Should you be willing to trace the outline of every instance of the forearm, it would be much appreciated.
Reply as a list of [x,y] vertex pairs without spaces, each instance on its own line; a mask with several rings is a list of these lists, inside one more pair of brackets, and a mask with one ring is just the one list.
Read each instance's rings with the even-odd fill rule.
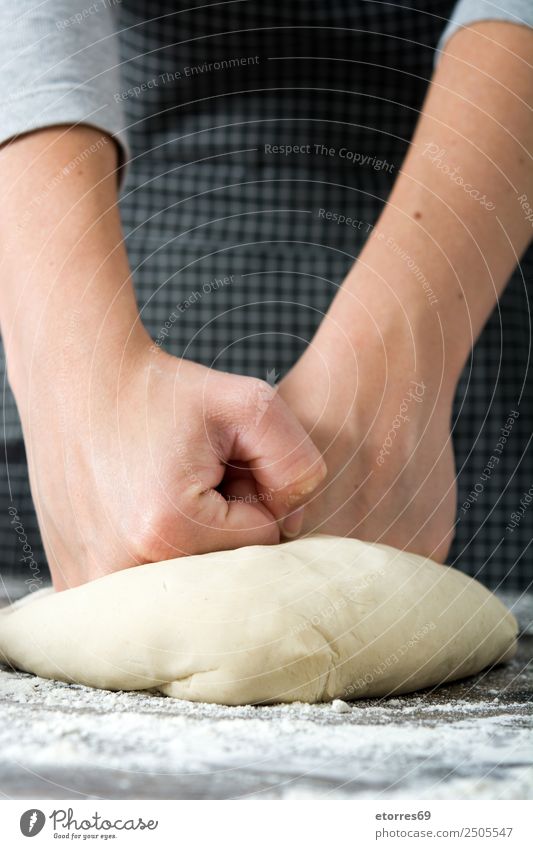
[[533,70],[528,62],[533,52],[533,30],[497,22],[479,24],[453,36],[435,73],[411,147],[388,203],[362,253],[335,300],[318,336],[327,344],[356,348],[359,341],[394,339],[394,344],[410,349],[413,364],[416,349],[430,349],[445,381],[453,388],[474,342],[533,234],[532,224],[519,200],[522,195],[533,200],[533,129],[532,110]]
[[[324,463],[305,431],[273,388],[262,381],[220,373],[160,351],[155,368],[149,338],[140,321],[127,262],[116,201],[116,151],[111,139],[85,127],[67,131],[59,127],[27,136],[0,150],[0,178],[6,190],[0,233],[2,276],[0,312],[10,377],[21,416],[32,494],[55,587],[62,590],[110,572],[144,563],[226,548],[280,542],[280,525],[287,536],[297,532],[303,518],[301,510],[326,473]],[[242,462],[247,473],[225,481],[226,469]]]
[[0,292],[0,322],[7,355],[10,380],[19,401],[25,394],[32,368],[41,369],[48,366],[51,375],[55,364],[68,362],[74,373],[82,374],[93,355],[103,361],[112,348],[119,351],[138,322],[138,314],[123,241],[117,204],[117,152],[115,144],[108,136],[93,128],[81,126],[76,128],[54,127],[29,134],[0,149],[0,178],[4,191],[0,230],[0,253],[3,283]]

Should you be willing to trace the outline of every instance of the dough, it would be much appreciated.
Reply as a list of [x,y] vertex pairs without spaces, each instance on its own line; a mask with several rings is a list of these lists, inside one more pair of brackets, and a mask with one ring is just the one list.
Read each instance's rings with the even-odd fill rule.
[[496,597],[476,581],[454,569],[387,546],[331,536],[319,535],[274,546],[258,546],[166,561],[120,571],[69,591],[37,593],[28,603],[17,603],[0,614],[0,656],[17,668],[45,677],[113,690],[156,689],[172,697],[231,705],[291,701],[315,702],[403,693],[471,675],[494,663],[509,659],[515,651],[517,622]]

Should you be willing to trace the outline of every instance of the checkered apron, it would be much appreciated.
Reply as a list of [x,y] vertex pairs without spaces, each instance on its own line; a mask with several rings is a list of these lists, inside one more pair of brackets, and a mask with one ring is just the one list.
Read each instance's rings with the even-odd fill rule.
[[[358,0],[288,0],[282,4],[250,0],[202,8],[203,3],[153,2],[125,0],[116,8],[123,65],[120,98],[125,111],[132,156],[121,198],[124,229],[142,317],[150,333],[168,351],[219,369],[266,378],[273,371],[284,375],[306,347],[388,196],[410,140],[433,67],[437,43],[454,3],[428,0],[419,12],[411,0],[399,4]],[[533,469],[531,441],[533,377],[530,362],[530,307],[533,259],[531,250],[521,263],[477,344],[458,389],[453,424],[459,483],[457,534],[449,562],[492,586],[513,589],[529,584],[533,517]],[[10,523],[9,505],[15,504],[36,560],[45,563],[29,489],[23,443],[12,395],[4,389],[6,468],[1,480],[0,539],[3,574],[22,571],[20,545]],[[358,226],[346,226],[325,218],[324,209],[353,217]],[[487,462],[500,445],[498,463],[487,472]]]

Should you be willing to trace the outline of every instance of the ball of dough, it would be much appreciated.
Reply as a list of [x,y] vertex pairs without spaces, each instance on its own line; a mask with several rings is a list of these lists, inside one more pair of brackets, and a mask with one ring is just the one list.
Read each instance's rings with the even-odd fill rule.
[[296,701],[315,702],[405,693],[477,673],[488,665],[508,659],[514,654],[517,622],[496,597],[475,580],[454,569],[387,546],[331,536],[318,535],[274,546],[258,546],[176,559],[119,571],[69,591],[37,593],[28,603],[17,603],[0,614],[0,655],[13,666],[46,677],[114,690],[155,689],[177,698],[231,705]]

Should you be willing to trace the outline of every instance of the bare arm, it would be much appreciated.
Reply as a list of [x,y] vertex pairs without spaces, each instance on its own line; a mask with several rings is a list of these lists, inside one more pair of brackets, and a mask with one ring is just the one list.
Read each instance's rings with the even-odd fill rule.
[[[51,127],[20,138],[0,150],[0,182],[5,189],[0,226],[0,257],[1,261],[0,320],[8,358],[8,371],[21,417],[35,505],[56,588],[62,589],[122,568],[181,555],[279,541],[281,524],[287,533],[298,531],[302,516],[296,512],[325,473],[323,461],[295,417],[273,389],[261,381],[216,372],[169,355],[153,344],[139,318],[122,235],[117,204],[116,147],[109,137],[89,127]],[[235,473],[225,484],[228,465],[248,466],[247,474]]]
[[[310,348],[287,379],[283,392],[327,458],[329,478],[308,512],[308,526],[395,544],[442,559],[449,548],[455,514],[455,479],[449,427],[454,390],[468,354],[533,233],[524,198],[533,207],[533,29],[500,22],[484,22],[456,33],[449,41],[434,76],[412,144],[388,202],[365,247],[337,295]],[[412,400],[415,382],[422,397]]]
[[[446,357],[445,377],[455,384],[472,346],[532,236],[533,228],[518,199],[524,195],[533,201],[533,30],[507,23],[485,22],[454,34],[438,66],[409,152],[385,209],[328,316],[345,328],[351,338],[358,325],[362,307],[368,310],[378,327],[385,331],[392,315],[403,322],[405,332],[409,321],[416,339],[425,344],[442,340]],[[421,277],[415,275],[404,255],[411,257],[427,280],[435,299],[433,304]],[[328,319],[319,333],[327,335]]]
[[80,368],[94,352],[97,358],[94,368],[105,373],[105,362],[99,358],[108,356],[113,345],[121,352],[130,335],[142,335],[121,229],[117,203],[117,150],[113,141],[104,133],[86,126],[74,127],[52,127],[24,136],[0,149],[0,179],[4,187],[0,244],[3,280],[0,307],[4,344],[6,348],[10,381],[20,407],[24,403],[32,369],[36,379],[52,360],[78,359]]

